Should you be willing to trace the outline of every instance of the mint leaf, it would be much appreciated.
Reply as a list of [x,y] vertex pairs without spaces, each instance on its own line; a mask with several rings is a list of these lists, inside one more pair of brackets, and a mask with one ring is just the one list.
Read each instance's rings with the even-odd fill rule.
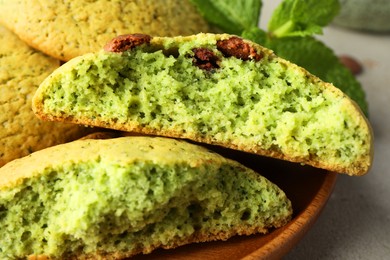
[[269,38],[263,44],[274,51],[277,55],[298,65],[304,68],[324,81],[332,83],[346,94],[357,103],[365,114],[368,115],[368,106],[365,97],[365,93],[361,85],[354,76],[345,66],[341,64],[338,58],[331,49],[321,42],[310,36],[304,37]]
[[241,37],[250,40],[254,42],[261,43],[265,42],[267,38],[267,33],[261,29],[257,27],[252,27],[242,32]]
[[275,10],[268,25],[268,29],[273,36],[277,37],[306,36],[316,34],[322,34],[322,27],[323,27],[330,23],[339,11],[340,5],[338,0],[284,0]]
[[258,26],[259,16],[260,10],[263,3],[259,0],[228,0],[230,1],[222,0],[190,0],[197,8],[198,10],[209,23],[214,25],[218,27],[227,33],[239,35],[246,29]]

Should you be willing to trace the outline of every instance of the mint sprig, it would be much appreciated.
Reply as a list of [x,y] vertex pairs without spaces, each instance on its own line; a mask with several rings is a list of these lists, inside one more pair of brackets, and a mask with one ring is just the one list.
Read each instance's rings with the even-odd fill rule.
[[198,9],[208,22],[218,27],[227,33],[239,35],[248,28],[257,27],[259,20],[259,15],[262,4],[262,1],[254,0],[191,0],[198,8]]
[[331,49],[314,37],[317,34],[323,34],[323,27],[327,26],[339,12],[340,4],[338,0],[328,0],[324,1],[314,0],[284,0],[274,11],[268,25],[268,32],[261,30],[258,26],[262,4],[262,0],[191,0],[208,22],[216,26],[223,31],[227,33],[238,35],[258,43],[274,51],[277,55],[294,63],[306,69],[323,80],[332,83],[339,88],[358,104],[364,113],[368,114],[368,106],[365,98],[365,94],[360,84],[352,73],[340,63],[339,59]]
[[300,36],[305,36],[317,34],[322,34],[322,28],[330,23],[337,14],[338,14],[340,7],[338,0],[328,0],[324,1],[312,0],[285,0],[275,9],[268,25],[268,29],[275,37]]

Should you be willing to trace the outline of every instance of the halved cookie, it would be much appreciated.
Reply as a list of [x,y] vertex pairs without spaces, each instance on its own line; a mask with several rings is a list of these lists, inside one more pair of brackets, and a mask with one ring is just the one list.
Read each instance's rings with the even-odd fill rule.
[[105,51],[87,54],[70,61],[52,74],[42,83],[34,98],[33,104],[35,112],[41,119],[78,123],[120,130],[183,138],[278,158],[352,175],[362,175],[368,171],[372,162],[372,131],[369,123],[357,105],[341,91],[331,84],[322,81],[302,68],[276,56],[272,51],[252,42],[227,34],[201,34],[184,37],[153,37],[138,34],[118,37],[108,44]]
[[138,253],[148,253],[158,247],[171,248],[190,243],[217,240],[225,240],[235,235],[248,235],[258,233],[266,233],[269,229],[281,227],[291,219],[292,211],[291,203],[282,190],[259,174],[234,161],[227,159],[202,147],[177,140],[157,137],[119,137],[119,138],[99,140],[80,140],[44,149],[24,158],[9,163],[0,170],[0,230],[1,258],[24,258],[30,254],[30,259],[41,259],[45,256],[51,259],[122,259]]

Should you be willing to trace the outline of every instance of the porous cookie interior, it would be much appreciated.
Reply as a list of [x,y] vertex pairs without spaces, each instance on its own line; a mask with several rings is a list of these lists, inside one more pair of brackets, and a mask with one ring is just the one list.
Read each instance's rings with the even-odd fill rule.
[[[291,64],[274,57],[272,53],[264,51],[258,60],[252,59],[243,60],[234,56],[227,57],[217,46],[216,39],[181,41],[167,39],[156,44],[146,45],[121,54],[104,52],[84,56],[70,65],[68,71],[62,70],[62,76],[55,75],[50,80],[51,86],[44,95],[44,112],[58,117],[74,117],[90,124],[104,124],[108,127],[128,130],[141,129],[148,131],[187,137],[203,138],[218,143],[226,143],[255,152],[259,149],[277,151],[297,161],[303,158],[314,161],[320,158],[329,164],[344,167],[351,167],[351,162],[365,160],[370,155],[369,146],[366,142],[368,133],[367,126],[360,129],[360,125],[366,124],[358,112],[351,112],[350,100],[334,87],[325,88],[318,78],[310,76]],[[215,63],[210,66],[203,67],[204,60],[196,55],[198,48],[212,52]]]

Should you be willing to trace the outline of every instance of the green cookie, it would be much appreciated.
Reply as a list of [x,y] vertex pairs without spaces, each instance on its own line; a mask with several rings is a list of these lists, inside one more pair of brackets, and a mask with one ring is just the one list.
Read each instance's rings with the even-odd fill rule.
[[141,137],[124,137],[115,139],[97,140],[81,140],[48,148],[34,153],[30,156],[12,162],[0,169],[0,231],[0,259],[23,259],[30,255],[30,259],[43,259],[44,255],[52,259],[122,259],[138,253],[149,253],[156,248],[173,248],[184,244],[216,240],[225,240],[235,235],[248,235],[258,233],[266,233],[269,229],[281,227],[290,220],[292,212],[291,203],[281,189],[262,176],[238,163],[198,146],[181,141],[165,138]]
[[10,29],[31,46],[55,58],[66,61],[82,54],[100,49],[107,42],[117,35],[132,33],[145,33],[153,35],[168,36],[187,35],[211,30],[206,22],[188,0],[167,0],[161,1],[139,0],[102,0],[94,1],[84,0],[72,1],[68,0],[62,1],[53,1],[23,0],[19,1],[3,0],[0,4],[0,22]]
[[37,115],[43,119],[64,121],[122,130],[184,138],[292,161],[352,175],[363,175],[369,170],[372,160],[372,134],[370,125],[356,104],[340,90],[331,84],[322,81],[302,68],[278,57],[271,50],[232,35],[200,34],[186,37],[154,37],[138,35],[123,36],[113,40],[104,51],[84,55],[73,59],[50,75],[40,86],[33,101],[33,106]]
[[49,122],[44,122],[37,118],[32,111],[31,106],[31,100],[40,83],[53,71],[59,67],[59,61],[49,57],[29,47],[10,31],[0,26],[0,136],[0,166],[1,166],[12,160],[29,154],[34,151],[50,146],[79,138],[87,132],[86,128],[69,124],[60,124]]

